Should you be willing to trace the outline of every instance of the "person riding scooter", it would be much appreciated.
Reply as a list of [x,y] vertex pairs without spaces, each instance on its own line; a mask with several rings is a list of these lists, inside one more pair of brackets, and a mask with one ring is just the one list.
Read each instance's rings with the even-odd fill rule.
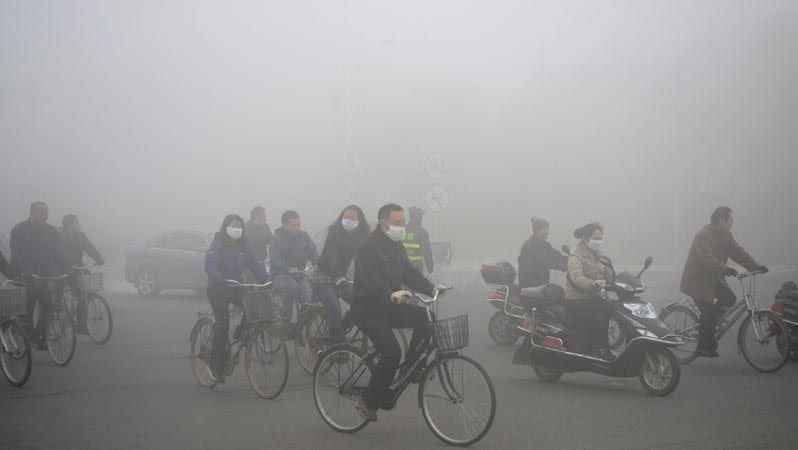
[[565,292],[565,308],[573,329],[576,333],[576,350],[581,353],[593,355],[603,360],[614,360],[615,358],[608,345],[608,327],[611,311],[606,301],[597,295],[601,288],[607,284],[607,279],[612,277],[612,270],[598,259],[603,237],[603,227],[598,223],[593,222],[574,231],[574,237],[579,239],[579,244],[568,260],[567,285]]

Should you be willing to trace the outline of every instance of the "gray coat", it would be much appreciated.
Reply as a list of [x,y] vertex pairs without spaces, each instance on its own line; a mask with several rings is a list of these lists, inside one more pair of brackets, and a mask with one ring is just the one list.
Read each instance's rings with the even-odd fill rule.
[[612,273],[610,269],[602,264],[598,259],[597,255],[582,242],[580,243],[568,260],[568,266],[567,270],[568,276],[567,284],[565,292],[565,298],[571,300],[578,300],[595,298],[591,293],[593,286],[593,282],[597,280],[606,280],[611,277]]

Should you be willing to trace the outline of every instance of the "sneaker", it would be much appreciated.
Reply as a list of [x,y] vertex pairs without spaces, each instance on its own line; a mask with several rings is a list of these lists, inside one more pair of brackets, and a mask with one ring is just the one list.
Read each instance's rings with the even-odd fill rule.
[[356,407],[361,417],[365,420],[369,422],[377,422],[377,414],[376,410],[369,408],[365,399],[361,397],[356,401]]
[[701,348],[699,347],[696,352],[696,355],[699,357],[715,358],[719,357],[719,355],[716,350],[712,350]]
[[208,368],[209,376],[212,381],[217,384],[222,384],[225,382],[225,378],[223,375],[219,375],[215,374],[213,370],[209,367]]

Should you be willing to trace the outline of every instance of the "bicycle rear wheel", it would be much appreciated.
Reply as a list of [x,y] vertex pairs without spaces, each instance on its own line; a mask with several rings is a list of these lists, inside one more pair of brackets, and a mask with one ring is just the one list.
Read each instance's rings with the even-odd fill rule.
[[302,315],[298,320],[296,330],[296,335],[294,343],[297,359],[300,365],[307,374],[311,375],[318,360],[319,355],[323,350],[322,342],[324,338],[328,336],[328,328],[326,320],[326,311],[323,307],[317,306],[311,306],[306,308]]
[[74,357],[76,346],[76,335],[74,327],[72,315],[66,308],[65,304],[60,301],[56,301],[51,304],[50,319],[47,329],[47,347],[48,353],[52,361],[57,365],[62,367],[68,365]]
[[245,369],[251,386],[258,396],[267,399],[272,399],[278,396],[283,390],[287,382],[289,369],[289,360],[285,342],[275,333],[273,333],[271,327],[263,327],[247,340],[244,357]]
[[660,320],[666,324],[674,333],[683,339],[686,343],[671,349],[674,354],[681,365],[686,365],[693,361],[697,358],[698,334],[698,328],[699,318],[690,308],[679,305],[671,305],[663,310],[660,315]]
[[86,324],[89,336],[94,343],[100,345],[107,343],[111,336],[113,328],[113,322],[110,308],[106,300],[98,294],[89,294],[86,299]]
[[419,399],[425,421],[433,433],[440,439],[449,445],[462,446],[470,446],[483,438],[492,426],[496,410],[496,398],[493,383],[484,368],[471,358],[457,354],[449,354],[439,358],[428,368],[423,381],[419,387]]
[[773,312],[765,310],[758,310],[747,316],[741,325],[738,334],[738,346],[746,361],[755,369],[761,372],[768,373],[776,372],[784,366],[789,357],[789,348],[788,339],[779,339],[779,336],[788,336],[788,332],[782,320]]
[[203,387],[211,390],[217,383],[211,378],[210,373],[209,365],[212,347],[213,331],[214,322],[209,317],[202,317],[195,323],[190,336],[190,355],[193,375],[198,384]]
[[364,428],[369,423],[361,417],[356,407],[356,402],[365,392],[374,369],[369,362],[364,361],[365,352],[355,346],[347,345],[339,345],[331,348],[322,354],[314,370],[313,388],[314,400],[317,410],[326,424],[338,432],[354,433]]
[[29,378],[31,372],[32,362],[32,355],[28,339],[21,324],[15,320],[9,320],[0,326],[0,334],[2,332],[4,341],[10,345],[7,349],[0,346],[0,367],[6,379],[12,386],[19,387],[23,386]]

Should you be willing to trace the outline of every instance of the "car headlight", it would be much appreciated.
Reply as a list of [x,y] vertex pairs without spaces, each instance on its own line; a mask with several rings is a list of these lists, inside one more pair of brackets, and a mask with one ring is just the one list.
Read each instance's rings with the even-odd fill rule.
[[634,315],[642,318],[653,319],[658,317],[656,312],[650,304],[646,303],[624,303],[624,307],[628,310]]

